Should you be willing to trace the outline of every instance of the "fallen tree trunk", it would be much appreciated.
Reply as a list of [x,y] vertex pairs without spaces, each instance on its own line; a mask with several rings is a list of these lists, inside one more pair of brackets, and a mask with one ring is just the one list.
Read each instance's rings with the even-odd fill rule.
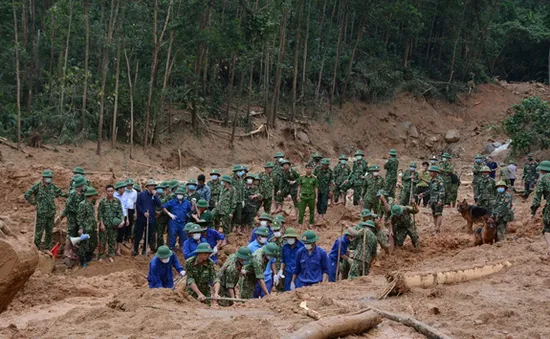
[[451,337],[446,335],[442,333],[437,329],[430,326],[407,315],[393,313],[375,308],[371,307],[372,311],[376,312],[383,317],[400,323],[409,327],[413,328],[418,332],[424,335],[430,339],[451,339]]
[[386,288],[387,294],[402,294],[408,292],[411,288],[418,287],[426,288],[442,284],[450,284],[460,282],[468,281],[484,277],[498,272],[507,267],[509,267],[513,264],[507,261],[496,263],[483,265],[465,269],[436,272],[412,275],[398,272],[392,272],[386,276],[389,285],[394,285],[391,289]]
[[373,311],[368,310],[350,315],[341,315],[324,318],[318,321],[308,323],[294,333],[292,333],[285,337],[287,339],[326,339],[342,337],[350,335],[360,334],[369,330],[378,325],[382,320],[379,314]]

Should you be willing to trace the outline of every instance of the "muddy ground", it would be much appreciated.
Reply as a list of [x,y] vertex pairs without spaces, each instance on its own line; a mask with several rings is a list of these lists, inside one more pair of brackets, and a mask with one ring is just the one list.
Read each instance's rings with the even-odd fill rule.
[[[143,257],[117,257],[114,263],[94,262],[87,268],[67,270],[60,264],[53,274],[35,273],[0,318],[0,338],[144,338],[167,337],[226,338],[280,338],[311,321],[299,308],[301,300],[324,317],[348,313],[373,305],[382,309],[410,315],[437,328],[454,338],[550,338],[550,263],[542,257],[546,247],[541,233],[540,218],[530,219],[529,202],[514,194],[515,221],[509,226],[509,240],[495,245],[473,246],[473,236],[464,230],[465,222],[455,209],[445,209],[442,234],[434,235],[430,212],[423,208],[416,219],[421,241],[420,251],[415,253],[408,239],[404,248],[390,255],[380,254],[369,276],[354,280],[329,283],[271,296],[226,308],[212,309],[190,298],[181,287],[177,290],[148,290],[146,279],[148,260]],[[308,127],[308,135],[315,145],[286,141],[284,133],[273,137],[270,142],[259,140],[254,147],[245,140],[239,140],[237,150],[227,151],[223,146],[215,157],[192,153],[180,171],[174,161],[172,144],[150,152],[136,151],[140,163],[157,164],[150,168],[127,160],[125,146],[107,150],[103,162],[93,154],[93,145],[59,147],[54,151],[25,148],[25,154],[3,147],[4,163],[0,165],[1,192],[4,199],[0,212],[13,220],[12,228],[21,231],[31,241],[34,218],[34,209],[25,203],[22,194],[38,177],[42,168],[51,167],[56,172],[55,183],[65,189],[69,181],[71,167],[81,165],[92,172],[89,177],[97,188],[128,174],[142,179],[153,177],[158,180],[174,177],[185,179],[216,166],[226,170],[232,162],[251,163],[254,171],[278,148],[291,152],[297,162],[312,149],[319,149],[332,157],[354,147],[366,147],[370,159],[382,165],[385,150],[392,147],[408,154],[402,157],[400,167],[405,168],[408,160],[429,157],[435,150],[423,144],[430,136],[443,134],[447,128],[459,128],[464,137],[454,148],[462,158],[455,161],[464,181],[458,198],[472,200],[468,158],[481,150],[487,139],[504,138],[489,129],[506,115],[506,107],[529,94],[545,94],[546,88],[533,85],[504,85],[483,86],[475,96],[464,98],[460,106],[429,102],[403,95],[392,105],[365,106],[363,114],[347,108],[341,114],[346,118],[335,121],[332,128],[321,124]],[[473,281],[421,289],[382,300],[375,299],[386,285],[385,275],[391,272],[426,272],[466,268],[507,259],[513,266],[493,275]],[[341,231],[341,223],[353,225],[358,219],[358,208],[329,207],[326,223],[317,229],[321,237],[319,245],[328,250]],[[367,338],[424,338],[412,329],[385,319],[379,327],[359,337]],[[411,145],[409,137],[404,140],[394,137],[404,119],[411,120],[421,132],[418,143]],[[222,258],[248,239],[231,236]],[[358,145],[360,137],[351,137],[346,127],[358,133],[362,127],[371,140]],[[378,129],[367,128],[373,120],[389,116],[389,121],[381,121]],[[214,138],[202,141],[206,147],[214,147]],[[181,145],[193,151],[202,144]],[[354,121],[350,117],[358,115],[362,117]],[[194,159],[198,159],[195,167],[190,167]]]

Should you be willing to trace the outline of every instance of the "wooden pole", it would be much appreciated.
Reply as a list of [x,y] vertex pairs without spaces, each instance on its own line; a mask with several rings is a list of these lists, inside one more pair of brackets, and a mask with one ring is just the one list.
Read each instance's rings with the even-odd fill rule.
[[336,281],[339,281],[339,273],[341,254],[341,247],[343,239],[344,225],[342,222],[341,226],[340,239],[339,237],[338,253],[336,267]]

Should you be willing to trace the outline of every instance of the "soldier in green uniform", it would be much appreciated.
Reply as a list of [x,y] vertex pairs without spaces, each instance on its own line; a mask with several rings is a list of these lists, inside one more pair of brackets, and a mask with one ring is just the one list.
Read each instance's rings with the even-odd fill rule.
[[509,170],[506,164],[504,163],[500,163],[499,178],[500,180],[505,182],[508,188],[509,184],[510,186]]
[[313,171],[313,175],[317,178],[318,186],[317,207],[317,211],[319,215],[319,219],[318,223],[320,224],[323,222],[328,206],[329,199],[332,199],[333,195],[332,191],[334,187],[334,176],[332,170],[329,166],[330,166],[330,162],[328,158],[323,158],[320,162],[320,166],[316,167]]
[[213,219],[212,212],[208,210],[209,206],[208,202],[204,199],[200,199],[197,203],[196,205],[197,209],[197,213],[192,215],[194,220],[198,223],[200,219],[201,221],[202,219],[202,225],[203,225],[207,228],[211,228],[213,227],[212,222]]
[[339,204],[341,198],[343,203],[345,204],[345,195],[348,188],[348,184],[344,184],[348,178],[351,172],[349,165],[347,164],[348,158],[345,154],[341,154],[339,158],[339,163],[335,166],[333,170],[334,178],[334,200],[335,204]]
[[47,250],[51,249],[52,235],[55,218],[56,210],[54,199],[58,197],[65,197],[65,195],[53,182],[53,172],[49,169],[45,169],[42,174],[42,180],[36,183],[28,190],[24,194],[25,199],[32,205],[36,205],[36,220],[34,236],[34,242],[38,249],[42,249],[41,243],[43,234],[45,233],[45,239],[43,249]]
[[231,186],[233,181],[231,177],[227,175],[222,175],[222,183],[224,186],[221,192],[216,206],[212,212],[214,218],[219,217],[220,221],[221,219],[223,233],[227,237],[231,230],[231,220],[232,220],[234,211],[235,211],[237,202],[236,197],[236,192],[234,187]]
[[321,159],[323,158],[321,154],[317,152],[314,152],[310,157],[308,161],[309,164],[312,164],[312,167],[315,172],[315,169],[321,165]]
[[221,175],[218,169],[212,169],[210,173],[211,180],[207,183],[211,190],[211,198],[209,202],[209,209],[211,210],[215,207],[218,200],[220,194],[223,188],[223,185],[220,180]]
[[212,304],[215,305],[218,303],[214,300],[219,298],[220,281],[218,275],[215,263],[210,259],[210,255],[213,251],[211,247],[208,243],[200,243],[194,251],[194,256],[186,260],[187,284],[187,290],[188,294],[202,302],[206,301],[206,298],[211,296],[211,285],[213,288],[214,292],[212,296]]
[[85,198],[78,206],[77,218],[78,232],[79,235],[85,234],[89,234],[89,239],[80,242],[77,252],[82,267],[86,267],[88,263],[92,260],[93,254],[98,244],[97,223],[95,212],[95,204],[98,193],[96,189],[92,187],[87,187],[85,193],[84,192]]
[[105,258],[105,251],[108,246],[108,257],[110,262],[113,262],[113,258],[118,250],[118,245],[116,249],[115,246],[119,229],[123,229],[125,223],[123,220],[122,206],[120,201],[114,197],[114,189],[113,185],[106,185],[106,196],[100,200],[98,208],[99,234],[99,247],[98,254],[100,259]]
[[301,176],[297,181],[298,181],[300,195],[299,212],[298,222],[303,230],[303,221],[306,207],[310,208],[309,209],[309,227],[315,223],[315,200],[317,195],[318,187],[318,180],[312,173],[312,164],[306,164],[306,175]]
[[354,251],[351,265],[348,277],[352,279],[362,276],[365,276],[369,274],[371,264],[377,256],[377,238],[374,232],[376,226],[373,221],[366,221],[359,229],[348,227],[348,231],[354,238]]
[[474,196],[477,196],[478,192],[479,184],[479,182],[481,178],[481,168],[483,165],[482,160],[483,162],[483,158],[480,154],[476,154],[475,160],[472,166],[473,179],[472,183],[474,194]]
[[446,196],[445,197],[445,205],[451,205],[452,195],[452,175],[454,172],[454,167],[451,161],[452,156],[448,153],[444,153],[442,156],[442,160],[440,164],[440,169],[445,187]]
[[492,214],[497,224],[497,241],[502,241],[506,239],[507,224],[514,219],[514,214],[512,208],[512,197],[507,191],[508,186],[505,182],[501,180],[495,184],[497,190],[492,209]]
[[[367,209],[362,209],[361,214],[362,223],[370,220],[375,222],[376,228],[372,230],[375,234],[378,242],[383,250],[387,253],[389,253],[388,236],[388,231],[382,227],[380,222],[376,220],[378,216]],[[384,202],[385,198],[383,194],[380,196],[384,197]],[[391,201],[391,198],[387,199]]]
[[73,170],[73,176],[69,184],[69,192],[75,188],[77,187],[74,185],[77,178],[82,177],[83,177],[85,181],[85,185],[89,185],[89,181],[88,179],[83,176],[85,176],[85,172],[83,168],[81,167],[75,167]]
[[235,190],[235,196],[236,202],[235,209],[233,212],[232,227],[235,231],[238,226],[243,225],[242,215],[242,211],[245,205],[244,190],[244,179],[245,171],[241,165],[234,165],[232,170],[233,174],[233,186]]
[[[164,236],[165,232],[167,232],[169,220],[170,220],[169,216],[163,212],[162,207],[157,207],[156,210],[156,240],[156,244],[155,248],[165,245]],[[172,199],[168,181],[164,181],[157,185],[157,194],[161,202],[161,206],[167,202]]]
[[416,162],[410,162],[408,170],[404,171],[402,178],[402,189],[400,193],[399,202],[400,205],[408,205],[414,200],[414,194],[416,190],[416,186],[419,181],[419,175],[416,171]]
[[398,172],[399,162],[397,158],[397,152],[395,149],[391,149],[388,154],[390,156],[386,163],[385,162],[384,169],[386,170],[385,185],[385,189],[388,193],[391,198],[395,198],[395,191],[397,183]]
[[[248,173],[245,178],[246,182],[243,188],[243,192],[245,201],[245,205],[242,211],[242,219],[244,224],[250,228],[252,228],[254,224],[254,220],[259,207],[263,200],[259,187],[253,184],[255,179],[256,179],[255,175]],[[237,232],[241,234],[241,229],[238,229]]]
[[378,191],[384,188],[385,184],[384,179],[380,174],[380,169],[378,165],[372,165],[369,169],[369,173],[366,179],[365,194],[363,198],[363,208],[369,209],[373,211],[377,214],[379,214],[380,205],[376,195]]
[[407,236],[409,236],[414,247],[418,250],[419,243],[418,239],[418,235],[415,229],[415,226],[411,217],[412,214],[417,214],[419,211],[418,207],[414,201],[411,206],[392,205],[389,209],[389,205],[385,207],[391,211],[390,224],[390,236],[393,236],[395,244],[399,247],[402,247]]
[[274,177],[273,172],[274,164],[268,161],[264,166],[265,171],[260,174],[260,192],[263,198],[262,204],[265,213],[270,214],[273,201],[274,189]]
[[353,205],[359,205],[360,201],[363,196],[363,191],[365,183],[365,177],[367,173],[368,169],[368,163],[364,158],[364,153],[360,150],[355,151],[355,157],[356,159],[353,164],[351,172],[348,178],[343,184],[350,184],[354,191],[353,200]]
[[[440,175],[440,170],[438,166],[433,165],[428,168],[431,178],[428,190],[428,193],[430,197],[428,204],[432,211],[432,215],[434,219],[435,232],[439,234],[442,221],[442,217],[444,204],[445,194],[445,186],[442,179]],[[422,200],[423,192],[420,197]]]
[[528,154],[528,161],[524,167],[522,179],[524,183],[524,198],[527,199],[534,188],[538,177],[537,169],[537,164],[534,160],[532,154]]
[[547,246],[547,250],[546,257],[550,256],[550,202],[549,204],[550,196],[550,161],[546,160],[541,162],[537,169],[540,171],[541,176],[535,191],[535,195],[532,203],[531,210],[532,217],[534,217],[538,208],[540,207],[542,199],[546,199],[546,203],[543,209],[542,215],[543,219],[543,233]]
[[[243,245],[237,252],[230,255],[218,272],[218,276],[220,283],[220,297],[237,298],[236,287],[240,278],[245,271],[243,269],[252,258],[251,250],[247,247]],[[220,301],[220,305],[225,306],[229,306],[234,303],[231,301]]]
[[280,174],[278,179],[279,181],[277,185],[279,189],[275,197],[276,202],[280,206],[276,209],[279,211],[282,210],[282,206],[285,198],[290,195],[293,201],[294,209],[298,208],[298,185],[297,181],[300,176],[296,170],[290,166],[291,164],[289,160],[285,159],[282,162],[282,170]]
[[260,289],[266,296],[270,294],[267,288],[265,281],[264,272],[271,261],[280,256],[280,248],[274,243],[269,243],[257,250],[256,250],[247,265],[244,266],[245,275],[240,283],[241,298],[248,299],[253,298],[257,282],[260,288]]
[[192,203],[193,209],[193,211],[196,211],[196,203],[199,199],[200,201],[200,196],[196,191],[197,187],[197,183],[196,179],[192,178],[186,182],[186,186],[187,192],[185,199]]
[[82,175],[78,174],[74,178],[72,182],[73,189],[69,190],[67,201],[66,199],[65,207],[61,215],[61,218],[66,217],[67,219],[67,233],[68,237],[74,237],[78,236],[78,228],[76,222],[78,204],[85,199],[84,193],[86,186],[86,179]]
[[491,169],[487,166],[483,166],[480,171],[481,171],[482,175],[478,183],[478,195],[474,197],[478,206],[483,208],[490,209],[493,204],[494,197],[495,193],[495,180],[492,178],[490,176]]
[[277,192],[280,190],[279,185],[280,178],[282,170],[282,163],[284,160],[284,154],[281,152],[277,152],[274,157],[275,161],[274,166],[272,172],[274,187],[274,193],[273,198],[275,201],[275,209],[273,212],[274,214],[279,213],[282,211],[283,204],[279,204],[278,199]]

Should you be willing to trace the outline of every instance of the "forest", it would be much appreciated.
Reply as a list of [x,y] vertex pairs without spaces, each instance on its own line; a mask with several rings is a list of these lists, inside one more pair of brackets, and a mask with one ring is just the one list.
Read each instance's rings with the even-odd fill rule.
[[1,30],[0,71],[0,135],[19,143],[35,138],[56,144],[75,143],[85,140],[97,141],[98,155],[104,142],[120,142],[147,147],[159,143],[176,129],[187,128],[187,134],[198,136],[211,118],[251,131],[251,106],[263,108],[266,128],[276,128],[277,116],[290,121],[313,119],[330,122],[343,103],[350,100],[371,102],[390,101],[397,91],[409,91],[415,95],[452,101],[471,84],[500,80],[548,82],[550,71],[550,3],[541,0],[180,0],[5,0],[0,3]]

